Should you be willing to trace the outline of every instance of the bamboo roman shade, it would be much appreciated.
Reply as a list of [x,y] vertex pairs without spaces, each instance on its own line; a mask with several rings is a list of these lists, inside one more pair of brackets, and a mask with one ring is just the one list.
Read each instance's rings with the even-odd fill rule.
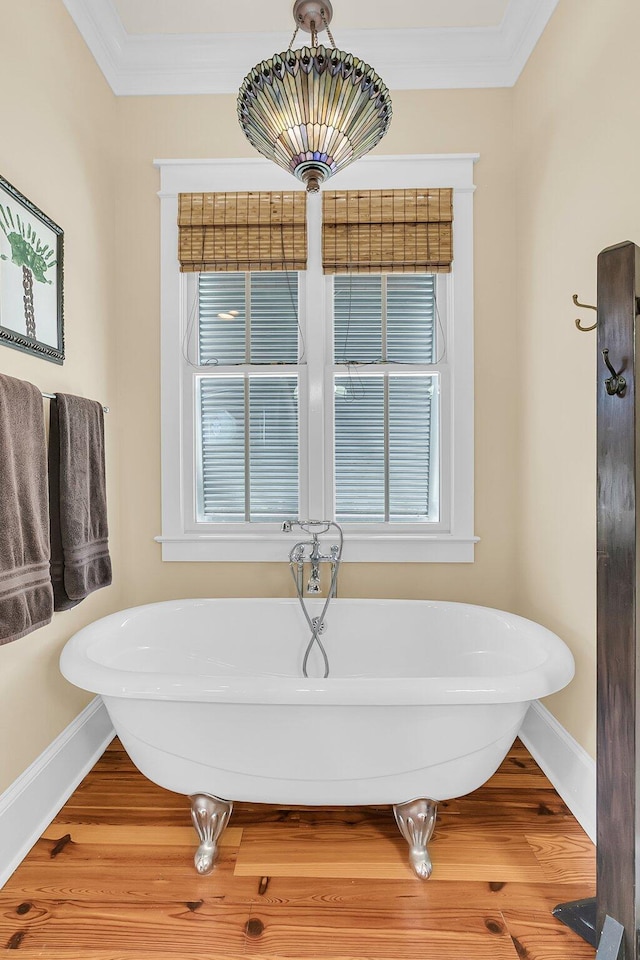
[[278,192],[211,193],[179,193],[178,221],[179,233],[179,259],[182,272],[275,271],[297,271],[306,269],[307,250],[306,229],[306,193],[302,190]]
[[379,190],[369,191],[323,191],[323,269],[325,274],[366,273],[431,273],[450,272],[453,255],[452,219],[452,188],[432,189]]

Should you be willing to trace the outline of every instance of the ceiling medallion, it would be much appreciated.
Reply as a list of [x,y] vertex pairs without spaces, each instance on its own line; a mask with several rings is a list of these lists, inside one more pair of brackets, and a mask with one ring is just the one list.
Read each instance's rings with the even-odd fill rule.
[[[317,192],[324,181],[367,153],[376,146],[388,130],[392,114],[391,99],[387,88],[372,67],[350,54],[337,49],[329,27],[333,13],[330,0],[295,0],[293,11],[296,26],[288,49],[255,66],[243,81],[237,100],[239,122],[250,143],[264,156],[293,174],[305,183],[308,191]],[[311,45],[295,50],[291,49],[299,29],[311,34]],[[318,32],[326,31],[331,47],[318,44]]]

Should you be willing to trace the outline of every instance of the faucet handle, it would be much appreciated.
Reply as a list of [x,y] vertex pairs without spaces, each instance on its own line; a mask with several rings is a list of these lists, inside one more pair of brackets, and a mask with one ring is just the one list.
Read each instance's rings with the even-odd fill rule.
[[300,563],[304,562],[304,543],[297,543],[292,549],[290,553],[290,562]]

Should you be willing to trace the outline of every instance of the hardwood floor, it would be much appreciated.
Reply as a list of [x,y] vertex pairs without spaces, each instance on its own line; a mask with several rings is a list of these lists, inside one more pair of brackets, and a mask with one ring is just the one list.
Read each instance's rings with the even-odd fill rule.
[[61,960],[208,960],[291,958],[342,960],[592,960],[595,951],[550,915],[556,903],[595,894],[595,852],[592,844],[519,741],[494,777],[474,794],[441,804],[431,851],[434,867],[430,881],[415,880],[407,864],[406,849],[389,808],[282,808],[238,803],[221,844],[220,858],[212,875],[198,877],[191,861],[198,842],[190,824],[188,799],[150,784],[133,766],[115,740],[0,893],[0,950],[19,950],[21,957]]

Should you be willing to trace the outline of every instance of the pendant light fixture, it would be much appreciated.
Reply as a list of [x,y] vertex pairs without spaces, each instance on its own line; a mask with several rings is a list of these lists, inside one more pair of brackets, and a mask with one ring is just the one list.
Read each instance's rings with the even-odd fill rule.
[[[371,67],[353,55],[337,49],[329,27],[333,13],[330,0],[294,0],[293,15],[296,26],[288,49],[255,66],[242,83],[237,100],[239,122],[250,143],[264,156],[286,169],[306,184],[308,192],[318,192],[321,183],[374,148],[386,133],[393,115],[389,90]],[[310,34],[310,47],[292,50],[299,29]],[[326,31],[331,48],[318,44],[318,32]]]

